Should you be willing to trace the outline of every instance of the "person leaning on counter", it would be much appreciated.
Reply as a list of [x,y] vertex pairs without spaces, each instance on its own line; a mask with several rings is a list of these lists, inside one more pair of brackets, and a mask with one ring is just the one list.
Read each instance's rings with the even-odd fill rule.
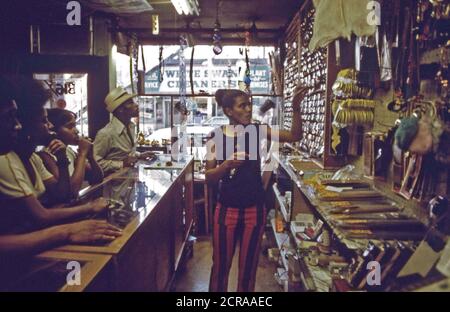
[[[38,199],[40,195],[44,193],[47,187],[51,187],[54,182],[53,176],[46,171],[39,157],[33,153],[28,156],[18,154],[12,149],[18,145],[19,137],[23,135],[22,123],[18,118],[17,93],[12,83],[8,80],[0,77],[0,209],[1,213],[0,226],[0,256],[13,253],[33,252],[60,243],[82,243],[100,240],[112,240],[121,235],[121,231],[105,221],[97,220],[90,220],[73,223],[53,225],[69,218],[99,211],[105,208],[104,199],[76,207],[47,209],[41,205]],[[36,81],[28,81],[26,85],[32,89],[26,89],[32,101],[26,107],[34,106],[35,118],[36,119],[34,127],[40,127],[42,131],[48,128],[48,123],[43,106],[48,99],[41,85]],[[28,110],[22,108],[22,113]],[[31,136],[25,136],[31,140]]]
[[134,98],[138,95],[134,94],[130,94],[121,87],[118,87],[111,91],[105,98],[106,109],[112,114],[112,118],[108,124],[98,132],[94,142],[94,152],[95,158],[104,171],[105,175],[118,170],[124,167],[132,167],[138,160],[153,157],[154,153],[150,152],[140,153],[136,152],[136,125],[130,120],[139,116],[139,106],[135,103]]

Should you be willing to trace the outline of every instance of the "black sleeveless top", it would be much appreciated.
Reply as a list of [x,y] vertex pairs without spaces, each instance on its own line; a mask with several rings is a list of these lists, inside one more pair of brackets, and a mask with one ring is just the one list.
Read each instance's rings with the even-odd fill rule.
[[260,125],[256,124],[251,124],[243,128],[244,131],[239,134],[232,137],[225,135],[222,127],[215,129],[211,135],[211,138],[215,144],[216,157],[218,166],[236,152],[244,152],[248,155],[243,165],[240,167],[230,171],[230,173],[224,176],[219,183],[218,200],[224,207],[245,208],[261,204],[264,202],[264,192],[261,175]]

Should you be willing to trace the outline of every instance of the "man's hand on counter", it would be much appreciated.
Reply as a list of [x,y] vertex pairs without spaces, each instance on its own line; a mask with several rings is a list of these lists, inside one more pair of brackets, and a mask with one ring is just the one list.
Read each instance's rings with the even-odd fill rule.
[[110,224],[103,220],[87,220],[66,225],[68,232],[68,241],[71,243],[86,243],[100,241],[111,241],[118,237],[122,235],[122,230]]
[[101,212],[106,209],[109,203],[108,202],[106,198],[100,197],[89,203],[87,204],[90,206],[93,213],[97,213]]
[[129,156],[124,160],[123,161],[123,167],[133,167],[138,160],[138,158],[134,156]]
[[155,153],[151,151],[146,151],[148,152],[144,152],[139,155],[139,159],[141,160],[145,160],[152,159],[155,157]]

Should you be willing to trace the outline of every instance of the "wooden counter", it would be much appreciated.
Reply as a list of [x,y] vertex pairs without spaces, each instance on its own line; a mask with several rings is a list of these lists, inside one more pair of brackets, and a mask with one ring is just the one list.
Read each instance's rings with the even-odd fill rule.
[[[123,203],[122,210],[109,210],[107,215],[96,216],[99,218],[106,218],[112,223],[122,227],[123,235],[110,243],[102,245],[66,245],[53,249],[52,252],[60,252],[78,254],[106,255],[111,257],[110,284],[108,291],[164,291],[169,289],[171,280],[180,263],[193,223],[193,157],[188,157],[185,162],[179,163],[179,169],[149,169],[149,163],[139,163],[137,168],[123,170],[108,178],[102,183],[83,191],[82,196],[85,201],[102,196]],[[128,213],[124,217],[119,214],[124,210]],[[41,257],[49,254],[44,252]]]
[[1,270],[1,280],[0,291],[63,292],[102,291],[106,291],[110,290],[112,274],[111,255],[67,252],[48,251],[34,257],[15,257],[5,266]]

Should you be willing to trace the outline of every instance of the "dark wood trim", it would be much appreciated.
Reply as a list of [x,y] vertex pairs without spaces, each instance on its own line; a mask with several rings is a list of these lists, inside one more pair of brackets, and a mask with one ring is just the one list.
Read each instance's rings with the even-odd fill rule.
[[109,115],[104,106],[104,99],[109,91],[109,61],[108,57],[76,55],[44,55],[22,54],[8,54],[4,55],[0,54],[0,57],[7,68],[0,68],[0,72],[6,72],[10,74],[32,75],[34,73],[88,73],[88,111],[89,137],[94,138],[98,130],[109,122]]

